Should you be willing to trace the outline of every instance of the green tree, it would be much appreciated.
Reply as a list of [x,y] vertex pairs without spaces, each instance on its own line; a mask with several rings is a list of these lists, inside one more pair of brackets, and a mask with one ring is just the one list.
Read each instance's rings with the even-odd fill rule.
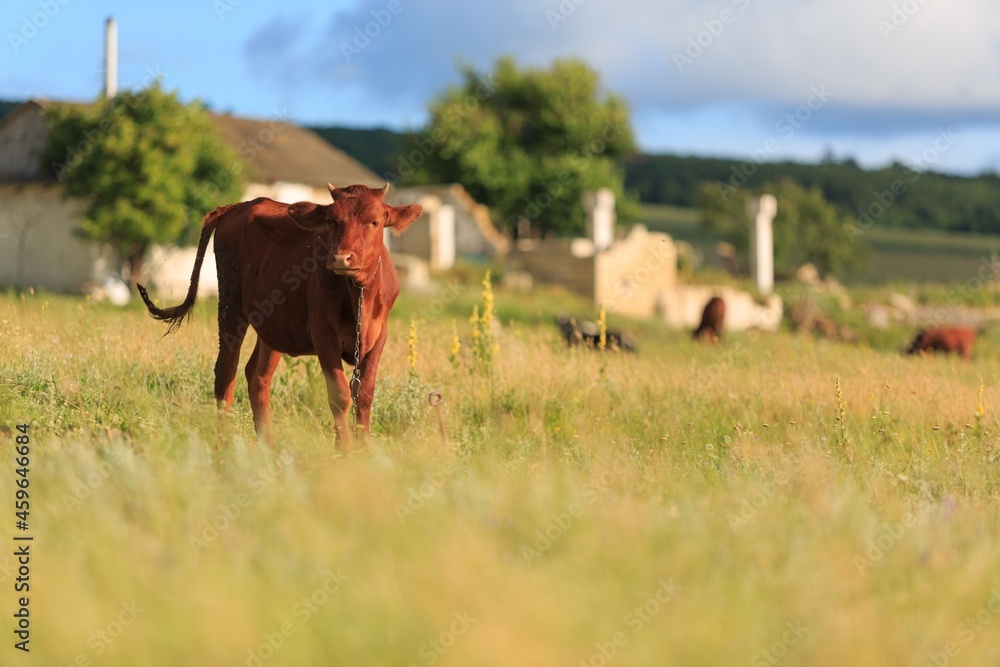
[[777,212],[773,225],[775,275],[780,278],[789,278],[800,265],[807,263],[813,263],[819,271],[842,276],[862,269],[866,258],[865,247],[857,243],[844,231],[844,226],[853,224],[854,220],[825,199],[819,187],[805,188],[797,182],[786,178],[762,186],[752,193],[744,189],[722,188],[716,183],[704,182],[699,188],[699,203],[703,224],[732,244],[739,251],[745,253],[749,244],[749,217],[747,209],[749,197],[769,192],[777,198]]
[[530,221],[534,229],[543,233],[571,234],[583,232],[585,223],[581,201],[583,192],[601,187],[611,187],[619,203],[619,216],[628,219],[632,213],[626,201],[620,159],[635,148],[627,106],[619,96],[600,93],[597,73],[578,60],[558,60],[548,69],[520,69],[510,57],[498,60],[492,72],[481,74],[468,67],[462,70],[463,83],[444,91],[430,106],[431,122],[416,142],[417,149],[400,159],[400,175],[414,182],[459,182],[478,200],[491,207],[502,226],[513,230],[522,218]]
[[109,244],[127,263],[132,286],[140,279],[143,261],[151,243],[190,243],[196,238],[203,213],[215,206],[236,200],[242,195],[243,164],[233,150],[221,140],[202,106],[181,103],[175,93],[165,92],[158,81],[143,90],[126,92],[90,105],[57,104],[45,109],[49,137],[42,158],[64,186],[66,195],[82,197],[88,204],[78,233],[85,239]]

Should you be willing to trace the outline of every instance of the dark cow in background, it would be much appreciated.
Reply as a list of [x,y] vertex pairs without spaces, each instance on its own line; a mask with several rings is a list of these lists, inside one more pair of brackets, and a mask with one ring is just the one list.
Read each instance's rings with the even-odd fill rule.
[[708,302],[704,308],[699,326],[692,332],[692,336],[696,341],[714,342],[721,341],[724,324],[725,310],[725,303],[719,296],[713,296]]
[[[564,314],[556,316],[556,322],[565,341],[568,346],[582,345],[595,348],[599,347],[600,331],[598,326],[595,322],[585,321],[578,321]],[[636,352],[636,347],[631,338],[619,331],[608,329],[606,333],[606,345],[607,349],[629,352]]]
[[964,360],[969,358],[978,333],[974,330],[966,327],[943,327],[941,328],[929,328],[919,331],[908,348],[904,349],[904,354],[911,355],[918,353],[930,352],[959,353]]
[[[219,287],[219,352],[215,368],[215,398],[221,411],[231,410],[241,347],[249,325],[257,332],[257,342],[245,369],[256,432],[270,441],[270,385],[281,356],[317,355],[326,382],[329,404],[334,416],[337,446],[350,436],[347,415],[356,395],[357,426],[361,436],[367,436],[378,365],[387,337],[386,319],[400,291],[399,280],[383,240],[383,228],[400,234],[423,212],[419,205],[396,207],[384,203],[389,185],[378,191],[360,184],[341,188],[329,186],[333,204],[321,205],[309,202],[286,204],[264,198],[217,208],[205,217],[188,294],[181,305],[161,310],[151,302],[142,285],[139,292],[153,318],[170,323],[168,333],[175,331],[189,314],[196,298],[200,270],[210,237],[214,234]],[[360,380],[348,381],[342,363],[355,364],[358,353]]]

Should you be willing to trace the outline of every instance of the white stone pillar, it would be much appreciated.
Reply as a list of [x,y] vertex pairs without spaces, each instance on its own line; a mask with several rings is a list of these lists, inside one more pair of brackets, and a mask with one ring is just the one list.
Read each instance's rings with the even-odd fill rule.
[[600,251],[608,248],[614,243],[614,228],[616,220],[615,211],[615,199],[614,194],[609,188],[601,188],[597,190],[584,193],[584,204],[587,220],[588,235],[594,243],[595,251]]
[[768,295],[773,291],[774,279],[773,236],[772,222],[777,212],[777,205],[776,198],[770,194],[765,194],[748,202],[748,212],[750,219],[750,256],[751,272],[755,279],[758,290],[763,295]]
[[432,269],[439,270],[448,270],[454,265],[456,253],[455,208],[445,203],[431,218],[431,256],[430,261]]

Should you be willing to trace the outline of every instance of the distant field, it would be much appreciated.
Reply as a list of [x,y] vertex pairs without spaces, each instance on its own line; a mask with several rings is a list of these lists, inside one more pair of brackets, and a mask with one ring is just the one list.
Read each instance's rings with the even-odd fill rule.
[[[865,232],[859,239],[871,250],[868,270],[862,275],[840,277],[843,282],[857,283],[920,282],[963,282],[977,276],[984,263],[989,261],[991,253],[1000,254],[1000,237],[959,233],[894,229],[881,229],[876,227]],[[719,239],[700,227],[697,210],[670,206],[654,205],[642,205],[642,223],[653,230],[669,233],[676,239],[688,242],[703,254],[706,264],[714,267],[715,245]]]

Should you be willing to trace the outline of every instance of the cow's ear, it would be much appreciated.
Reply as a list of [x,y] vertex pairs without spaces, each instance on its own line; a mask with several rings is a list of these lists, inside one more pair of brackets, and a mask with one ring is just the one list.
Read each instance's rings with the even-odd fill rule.
[[395,235],[398,235],[405,231],[409,225],[421,215],[423,211],[422,206],[414,204],[406,206],[390,206],[386,226],[390,227]]
[[288,206],[288,214],[294,223],[303,228],[309,230],[314,230],[326,223],[327,219],[325,207],[319,205],[311,202],[298,202]]

